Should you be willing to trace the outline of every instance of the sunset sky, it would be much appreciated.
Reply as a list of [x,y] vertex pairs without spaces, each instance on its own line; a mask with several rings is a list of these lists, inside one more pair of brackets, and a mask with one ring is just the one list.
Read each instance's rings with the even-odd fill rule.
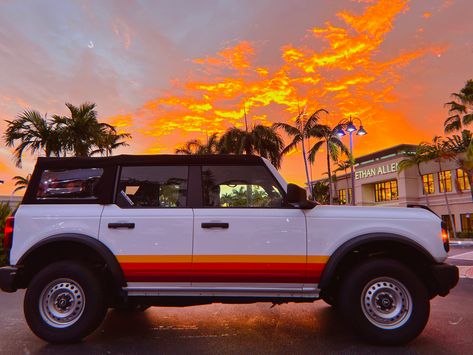
[[[355,138],[355,156],[402,143],[418,143],[443,133],[442,125],[447,113],[443,104],[473,76],[473,0],[335,0],[255,0],[91,1],[20,1],[0,0],[0,132],[3,136],[7,121],[26,109],[35,109],[45,114],[66,114],[65,101],[76,105],[86,101],[97,103],[100,120],[113,124],[133,135],[130,145],[116,153],[173,153],[176,146],[192,138],[206,139],[208,133],[221,132],[231,125],[243,127],[244,105],[251,124],[269,124],[280,121],[292,122],[301,106],[309,112],[324,107],[331,113],[322,117],[323,123],[335,124],[348,115],[360,117],[369,135]],[[31,173],[36,158],[27,154],[22,170],[14,167],[11,150],[0,144],[0,178],[6,182],[0,186],[0,195],[10,195],[12,188],[11,176]],[[295,152],[284,159],[282,173],[290,181],[302,184],[305,180],[301,152]],[[325,170],[324,156],[320,154],[313,169],[314,179]]]

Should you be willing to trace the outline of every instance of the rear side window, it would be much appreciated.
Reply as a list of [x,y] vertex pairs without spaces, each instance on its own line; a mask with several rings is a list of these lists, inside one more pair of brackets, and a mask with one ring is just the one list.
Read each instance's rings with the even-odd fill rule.
[[187,201],[187,190],[188,170],[188,166],[134,166],[132,167],[122,167],[117,196],[117,206],[125,208],[173,208],[186,207]]
[[103,169],[99,168],[84,168],[86,169],[48,170],[44,170],[41,176],[40,182],[36,194],[36,198],[39,200],[60,199],[97,200],[97,186],[99,181],[103,174]]

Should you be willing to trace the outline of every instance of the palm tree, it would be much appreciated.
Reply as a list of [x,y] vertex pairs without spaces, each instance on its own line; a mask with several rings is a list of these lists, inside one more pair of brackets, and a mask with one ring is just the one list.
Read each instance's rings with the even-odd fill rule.
[[463,126],[469,125],[473,120],[473,79],[471,79],[466,82],[465,86],[461,89],[459,93],[452,93],[452,95],[455,99],[445,104],[445,106],[449,106],[449,111],[450,116],[446,119],[444,123],[444,127],[445,133],[449,133],[461,130]]
[[302,148],[302,153],[305,169],[308,187],[311,192],[311,181],[309,171],[305,144],[305,140],[313,136],[313,128],[319,125],[319,114],[323,112],[328,114],[328,111],[322,108],[317,110],[305,121],[306,113],[302,112],[297,116],[293,125],[286,123],[276,123],[272,126],[277,129],[279,128],[283,129],[288,136],[292,138],[292,141],[282,150],[281,155],[284,155],[297,148],[300,144]]
[[13,194],[19,191],[26,189],[28,186],[31,176],[29,173],[26,177],[20,176],[15,176],[12,178],[15,182],[15,188],[12,193]]
[[8,125],[3,138],[6,145],[10,147],[14,146],[18,140],[19,144],[15,149],[15,163],[17,167],[21,167],[22,163],[22,159],[24,151],[28,150],[33,154],[42,151],[48,157],[53,154],[59,156],[61,149],[60,135],[55,125],[48,121],[47,117],[42,117],[38,111],[32,110],[26,110],[18,116],[15,120],[11,121],[6,120]]
[[63,142],[63,149],[72,151],[75,156],[84,157],[89,156],[94,147],[100,147],[102,137],[108,134],[109,132],[116,133],[115,128],[108,124],[99,122],[97,118],[97,111],[95,111],[96,104],[86,102],[77,107],[69,103],[65,103],[70,112],[70,116],[62,116],[54,115],[53,118],[60,132]]
[[[327,125],[317,125],[312,128],[310,134],[320,139],[313,145],[309,151],[309,161],[314,162],[316,154],[323,145],[326,149],[326,154],[327,170],[328,176],[332,176],[331,171],[331,159],[336,163],[339,159],[340,153],[344,154],[349,155],[348,149],[339,138],[336,133],[336,130],[331,128]],[[331,205],[333,201],[333,197],[332,186],[331,181],[329,179],[329,201]]]
[[[428,155],[429,151],[425,145],[418,145],[415,152],[410,154],[405,158],[398,163],[398,175],[402,171],[412,167],[416,166],[420,178],[422,179],[422,175],[420,167],[421,163],[425,162],[430,160]],[[426,202],[427,206],[430,206],[429,199],[429,191],[426,191],[423,181],[422,182],[422,188],[423,194],[426,198]]]
[[[425,151],[426,157],[429,160],[434,159],[438,163],[439,171],[440,173],[442,170],[442,160],[450,160],[454,158],[455,154],[449,147],[447,142],[443,138],[439,136],[434,136],[432,143],[428,143],[424,142],[420,144]],[[456,238],[456,233],[454,221],[450,206],[448,199],[446,188],[446,184],[444,184],[443,192],[448,213],[453,231],[454,238]]]
[[274,127],[265,126],[260,124],[261,125],[254,125],[252,129],[248,131],[233,127],[229,128],[222,136],[219,142],[220,152],[226,154],[257,154],[265,158],[270,160],[273,165],[277,168],[281,167],[282,153],[284,144],[282,138],[276,131]]
[[203,143],[198,139],[194,139],[187,142],[183,145],[175,150],[175,154],[197,155],[214,154],[220,154],[220,145],[217,132],[207,138],[207,143]]
[[99,137],[99,141],[96,144],[98,149],[91,151],[90,155],[99,154],[103,155],[108,156],[112,155],[113,151],[114,150],[121,147],[129,146],[129,144],[123,139],[127,139],[131,138],[131,134],[127,133],[118,133],[114,130],[108,129],[108,132],[104,132],[104,134]]

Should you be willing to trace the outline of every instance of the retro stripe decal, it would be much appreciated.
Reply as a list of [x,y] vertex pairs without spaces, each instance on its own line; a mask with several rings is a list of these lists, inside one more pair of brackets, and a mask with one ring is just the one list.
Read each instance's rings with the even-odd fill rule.
[[290,283],[318,282],[329,256],[271,255],[194,255],[194,257],[186,255],[119,255],[117,257],[128,281],[139,282],[157,282],[161,281],[176,282],[256,282],[275,283],[279,282]]

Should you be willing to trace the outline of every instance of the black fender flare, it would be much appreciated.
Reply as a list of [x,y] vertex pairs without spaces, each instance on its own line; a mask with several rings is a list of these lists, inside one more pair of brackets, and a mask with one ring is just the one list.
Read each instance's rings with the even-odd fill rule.
[[69,233],[59,234],[48,237],[40,241],[25,252],[18,261],[17,265],[23,265],[27,259],[39,249],[50,244],[61,242],[68,242],[81,244],[92,249],[102,257],[106,264],[117,286],[126,286],[127,284],[121,267],[116,257],[107,246],[97,239],[83,234]]
[[320,290],[327,287],[330,283],[341,261],[353,250],[360,246],[374,242],[394,242],[415,249],[426,257],[433,264],[436,262],[430,253],[425,248],[415,241],[404,236],[390,233],[369,233],[350,239],[337,248],[335,252],[330,257],[322,273],[319,285]]

